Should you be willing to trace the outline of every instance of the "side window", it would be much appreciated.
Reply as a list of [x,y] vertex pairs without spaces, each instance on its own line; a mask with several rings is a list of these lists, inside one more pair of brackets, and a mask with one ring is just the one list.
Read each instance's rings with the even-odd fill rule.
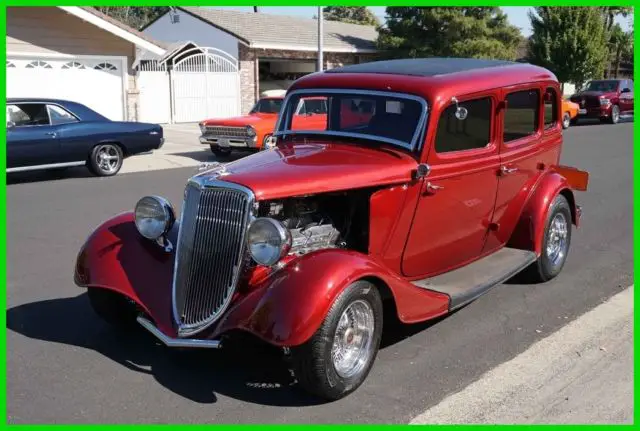
[[504,118],[504,143],[527,137],[535,134],[538,128],[539,112],[539,90],[525,90],[508,94],[506,99],[507,103]]
[[544,125],[545,129],[553,128],[557,124],[558,120],[558,103],[557,92],[552,88],[548,88],[545,92],[544,99]]
[[64,109],[58,106],[54,105],[48,105],[49,115],[52,125],[66,124],[78,122],[78,119],[73,115]]
[[467,117],[463,120],[457,119],[455,115],[456,109],[455,105],[448,106],[441,115],[438,124],[435,140],[435,149],[437,153],[443,153],[484,148],[490,143],[493,107],[491,98],[485,98],[461,102],[459,105],[467,109]]
[[7,109],[8,113],[8,120],[12,122],[17,127],[31,126],[48,125],[50,124],[49,117],[45,104],[17,104],[13,105],[8,105]]

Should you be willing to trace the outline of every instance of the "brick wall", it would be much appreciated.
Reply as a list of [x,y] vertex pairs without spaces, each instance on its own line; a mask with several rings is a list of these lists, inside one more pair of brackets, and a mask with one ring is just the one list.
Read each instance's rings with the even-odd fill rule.
[[[284,58],[310,60],[317,61],[317,57],[316,52],[302,51],[290,51],[263,49],[251,49],[240,43],[238,48],[240,75],[242,113],[247,114],[257,100],[259,94],[257,70],[257,58]],[[328,52],[323,55],[324,68],[327,69],[350,64],[372,61],[374,58],[374,54],[332,53]]]

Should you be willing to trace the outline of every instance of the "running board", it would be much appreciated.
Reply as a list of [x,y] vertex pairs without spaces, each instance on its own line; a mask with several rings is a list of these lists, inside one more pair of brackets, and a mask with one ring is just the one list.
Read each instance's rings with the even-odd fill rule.
[[505,247],[494,253],[461,268],[433,277],[411,282],[416,286],[450,296],[449,312],[457,309],[473,301],[495,286],[508,280],[534,262],[537,258],[535,252]]

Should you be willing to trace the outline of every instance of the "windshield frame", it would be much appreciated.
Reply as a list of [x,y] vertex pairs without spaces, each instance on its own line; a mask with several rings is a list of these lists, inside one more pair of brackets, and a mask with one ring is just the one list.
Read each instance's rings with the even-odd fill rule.
[[[312,89],[301,89],[295,90],[287,94],[284,100],[280,114],[278,118],[274,133],[275,137],[286,137],[287,135],[306,134],[324,136],[330,136],[350,138],[356,138],[385,143],[400,147],[406,150],[413,151],[421,150],[423,143],[420,138],[424,136],[429,110],[428,102],[422,97],[407,93],[377,90],[357,89],[323,88],[314,88]],[[297,106],[291,107],[291,98],[299,95],[316,96],[320,97],[333,95],[332,94],[354,95],[367,96],[390,97],[415,101],[421,104],[421,112],[411,142],[406,142],[389,138],[366,134],[337,131],[315,130],[297,130],[285,129],[285,121],[288,121],[290,116],[289,111],[297,109]]]

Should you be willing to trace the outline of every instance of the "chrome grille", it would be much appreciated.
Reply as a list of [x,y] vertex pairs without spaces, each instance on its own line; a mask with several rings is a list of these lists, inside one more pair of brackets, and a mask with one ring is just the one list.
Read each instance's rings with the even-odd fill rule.
[[202,187],[190,184],[186,187],[182,221],[176,253],[177,253],[174,279],[174,311],[176,320],[181,327],[179,333],[192,333],[205,327],[216,320],[228,305],[235,290],[238,276],[243,259],[245,234],[251,196],[241,190],[233,188],[217,187]]
[[227,137],[234,138],[247,138],[248,136],[246,127],[235,127],[213,126],[206,126],[206,133],[207,135]]

